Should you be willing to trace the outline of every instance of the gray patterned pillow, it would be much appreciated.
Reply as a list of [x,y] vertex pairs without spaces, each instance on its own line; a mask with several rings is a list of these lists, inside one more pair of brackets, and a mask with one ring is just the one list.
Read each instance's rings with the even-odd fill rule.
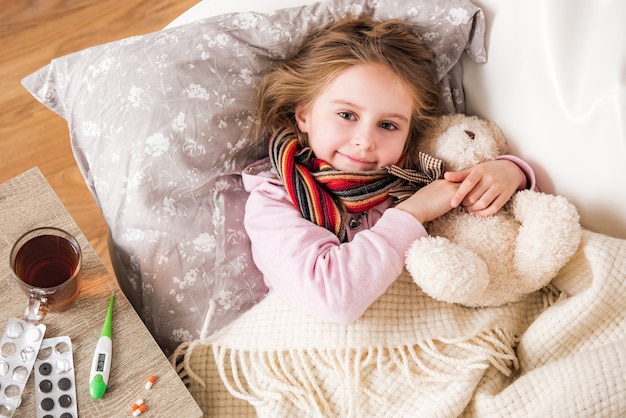
[[243,168],[266,152],[265,146],[252,146],[254,92],[269,58],[285,55],[310,27],[323,25],[349,14],[367,13],[380,19],[399,18],[415,23],[438,56],[439,72],[449,111],[464,111],[459,58],[465,50],[476,62],[485,62],[483,12],[466,0],[379,1],[357,0],[334,0],[267,13],[230,13],[181,26],[94,47],[58,59],[23,80],[23,85],[42,103],[67,120],[76,161],[110,228],[113,244],[124,268],[117,272],[119,283],[166,354],[181,342],[197,338],[200,332],[211,333],[234,319],[261,299],[267,290],[249,255],[249,244],[241,223],[246,195],[242,189],[239,174]]

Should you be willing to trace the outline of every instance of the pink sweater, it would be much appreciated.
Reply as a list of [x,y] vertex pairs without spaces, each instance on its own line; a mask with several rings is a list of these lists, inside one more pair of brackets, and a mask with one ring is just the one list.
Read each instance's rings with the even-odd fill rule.
[[[428,234],[422,224],[406,212],[390,207],[391,198],[368,212],[361,219],[357,228],[351,228],[348,223],[359,215],[346,213],[346,228],[348,235],[348,242],[342,244],[333,233],[305,219],[294,206],[281,182],[272,172],[267,159],[248,166],[243,173],[244,187],[250,194],[246,204],[244,222],[245,228],[250,237],[254,262],[263,274],[266,285],[294,307],[308,314],[329,322],[348,323],[360,317],[371,304],[380,297],[403,270],[405,263],[405,253],[412,242]],[[535,189],[535,178],[532,169],[523,161],[516,157],[504,156],[518,164],[527,175],[531,188]]]

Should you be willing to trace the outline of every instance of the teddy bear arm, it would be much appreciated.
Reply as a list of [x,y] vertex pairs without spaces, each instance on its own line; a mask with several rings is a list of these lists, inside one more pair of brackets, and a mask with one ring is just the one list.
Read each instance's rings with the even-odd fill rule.
[[516,242],[515,265],[520,276],[529,289],[535,290],[548,284],[551,280],[576,252],[580,243],[582,233],[577,210],[566,198],[529,190],[525,190],[517,193],[512,199],[514,216],[520,223],[519,233]]
[[416,284],[427,294],[437,300],[471,306],[476,306],[475,301],[481,298],[489,283],[489,277],[486,264],[473,252],[448,240],[446,237],[423,237],[415,241],[407,251],[406,262],[406,267]]

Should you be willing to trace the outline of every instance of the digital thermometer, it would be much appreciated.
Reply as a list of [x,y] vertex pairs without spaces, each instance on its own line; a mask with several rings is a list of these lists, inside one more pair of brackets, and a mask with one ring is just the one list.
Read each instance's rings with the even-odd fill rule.
[[111,369],[112,347],[112,315],[114,299],[114,291],[110,298],[108,309],[100,337],[96,346],[92,362],[89,380],[89,392],[92,398],[97,399],[102,397],[106,390]]

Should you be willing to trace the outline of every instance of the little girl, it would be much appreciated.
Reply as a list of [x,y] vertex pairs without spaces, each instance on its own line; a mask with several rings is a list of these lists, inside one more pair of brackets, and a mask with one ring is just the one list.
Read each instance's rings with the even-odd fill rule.
[[[354,321],[382,294],[401,272],[405,263],[405,252],[413,241],[428,234],[422,225],[461,205],[467,210],[483,216],[497,212],[517,190],[534,186],[534,174],[527,164],[514,156],[503,156],[462,172],[450,172],[420,188],[403,201],[394,200],[394,192],[408,183],[392,174],[423,167],[416,150],[420,139],[433,125],[441,113],[442,96],[434,68],[435,54],[421,41],[413,25],[400,21],[378,22],[363,17],[344,19],[310,34],[294,54],[275,63],[268,71],[259,90],[259,119],[269,138],[269,157],[247,167],[243,173],[244,186],[250,194],[245,209],[245,227],[251,241],[253,258],[270,290],[276,292],[297,309],[324,320],[342,323]],[[419,179],[424,175],[412,172]]]

